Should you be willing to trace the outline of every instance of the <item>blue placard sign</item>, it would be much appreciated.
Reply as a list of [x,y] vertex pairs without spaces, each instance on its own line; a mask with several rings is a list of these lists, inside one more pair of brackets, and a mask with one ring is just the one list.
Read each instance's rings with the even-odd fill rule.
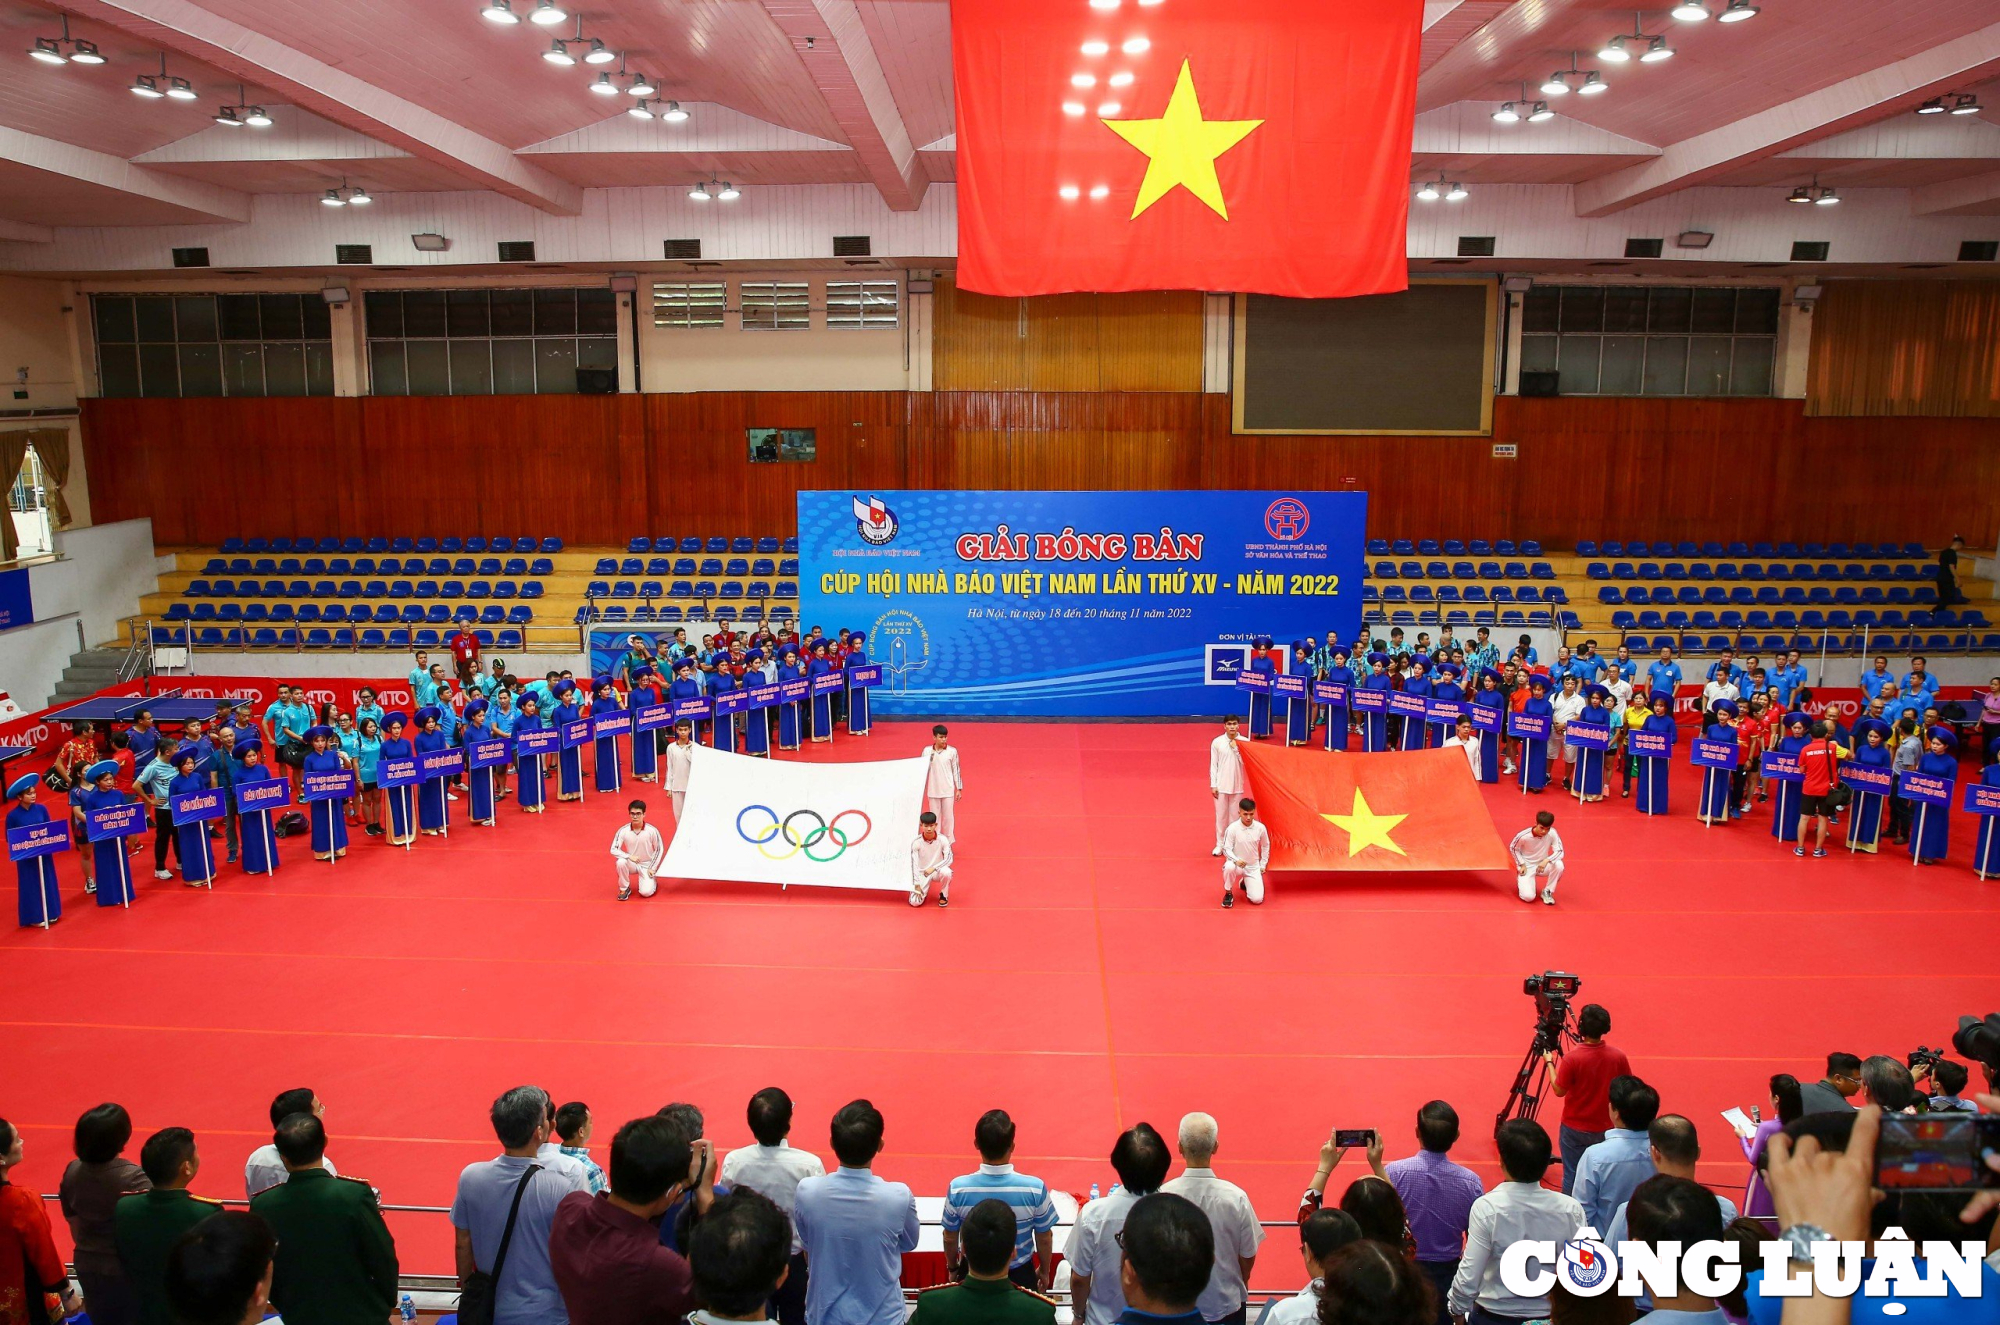
[[291,804],[291,786],[288,778],[274,777],[236,783],[235,790],[239,812],[247,813],[269,810]]
[[882,684],[883,672],[883,665],[879,663],[868,663],[848,666],[845,670],[849,685],[854,688],[876,688]]
[[577,719],[558,726],[559,747],[564,750],[575,748],[587,743],[590,738],[590,724],[588,719]]
[[1336,708],[1346,708],[1349,702],[1350,686],[1345,683],[1326,681],[1314,681],[1312,688],[1312,697],[1316,702]]
[[1302,674],[1280,674],[1273,677],[1272,692],[1273,696],[1289,699],[1303,699],[1307,697],[1310,678]]
[[1895,787],[1895,778],[1891,768],[1850,762],[1841,765],[1839,773],[1840,780],[1856,792],[1883,795],[1893,795]]
[[1388,708],[1391,713],[1421,719],[1424,715],[1428,700],[1428,696],[1402,691],[1390,691]]
[[1524,713],[1515,713],[1510,716],[1508,727],[1509,734],[1524,739],[1546,739],[1550,734],[1552,727],[1552,717],[1548,715],[1532,715]]
[[417,756],[418,769],[422,780],[428,781],[461,773],[464,768],[464,751],[460,749],[446,749],[442,750],[419,752]]
[[1899,780],[1899,791],[1904,798],[1921,806],[1950,807],[1954,780],[1914,771],[1901,773]]
[[1603,751],[1609,748],[1611,736],[1610,728],[1606,725],[1572,722],[1566,726],[1564,739],[1566,744],[1585,750]]
[[814,697],[834,693],[843,688],[842,674],[836,671],[819,674],[810,678],[811,692]]
[[414,756],[407,758],[383,758],[378,761],[378,784],[381,788],[390,789],[413,785],[422,780],[419,771],[418,760]]
[[672,727],[673,718],[670,704],[660,704],[643,706],[632,710],[633,730],[639,733],[649,732]]
[[1462,701],[1452,700],[1442,700],[1433,698],[1425,705],[1425,717],[1428,722],[1438,724],[1455,725],[1459,717],[1463,715],[1466,706]]
[[739,689],[719,694],[714,699],[714,713],[717,718],[728,717],[738,713],[747,712],[752,706],[751,697],[748,691]]
[[711,702],[706,698],[684,698],[672,701],[671,708],[672,719],[676,722],[683,719],[707,720],[711,715]]
[[1804,777],[1802,765],[1798,754],[1775,751],[1766,751],[1761,754],[1760,765],[1765,780],[1799,783],[1803,783]]
[[600,739],[608,737],[620,737],[630,735],[633,729],[633,715],[630,710],[617,709],[607,711],[601,714],[593,713],[589,720],[593,739]]
[[87,841],[94,843],[107,839],[140,835],[150,827],[151,817],[147,806],[139,802],[128,802],[123,804],[90,809],[85,816]]
[[2000,815],[2000,786],[1975,782],[1966,784],[1962,809],[1970,813],[1978,815]]
[[173,796],[170,800],[173,825],[178,827],[186,824],[222,818],[227,813],[227,798],[220,789],[211,788]]
[[355,794],[357,786],[356,774],[351,770],[308,772],[302,774],[302,801],[311,802],[349,798]]
[[777,683],[764,683],[747,687],[744,693],[748,695],[750,709],[766,709],[777,705],[780,701],[781,685]]
[[552,754],[560,747],[560,735],[553,727],[527,730],[517,730],[514,739],[516,758],[522,758]]
[[70,848],[71,842],[70,822],[65,818],[7,830],[7,837],[10,860],[18,861],[51,855]]
[[1391,691],[1362,686],[1356,686],[1351,692],[1350,698],[1353,710],[1360,714],[1387,713]]
[[798,702],[808,698],[810,690],[810,678],[804,677],[779,680],[780,694],[780,701],[784,703]]
[[1662,759],[1670,757],[1675,737],[1668,733],[1628,729],[1627,748],[1631,756]]
[[1690,762],[1694,767],[1734,771],[1740,763],[1740,748],[1736,742],[1697,738],[1691,742]]
[[24,568],[0,571],[0,631],[31,623],[35,620],[29,571]]
[[471,742],[465,748],[468,769],[475,770],[507,764],[512,758],[510,742],[505,738],[491,738]]
[[1273,674],[1246,668],[1238,673],[1235,683],[1236,689],[1268,695],[1272,690]]
[[1466,705],[1466,711],[1471,717],[1475,730],[1484,733],[1501,733],[1507,711],[1500,706],[1473,702]]

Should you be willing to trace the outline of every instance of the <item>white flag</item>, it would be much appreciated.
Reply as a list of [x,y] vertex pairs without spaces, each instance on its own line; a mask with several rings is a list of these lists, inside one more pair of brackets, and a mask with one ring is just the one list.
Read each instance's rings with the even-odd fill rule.
[[929,756],[883,762],[819,764],[757,758],[695,745],[681,820],[657,873],[664,877],[909,891],[909,846],[918,834]]

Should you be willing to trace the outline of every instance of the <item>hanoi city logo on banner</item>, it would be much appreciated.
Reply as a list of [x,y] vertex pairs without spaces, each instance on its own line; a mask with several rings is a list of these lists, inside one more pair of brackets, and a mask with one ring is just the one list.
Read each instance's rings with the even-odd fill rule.
[[1264,522],[1267,531],[1273,539],[1283,542],[1293,542],[1302,538],[1310,526],[1310,513],[1305,503],[1295,497],[1285,497],[1271,503],[1265,513]]
[[865,500],[857,496],[853,499],[852,508],[857,521],[858,532],[863,541],[875,546],[885,545],[894,539],[898,530],[898,522],[893,512],[879,499],[872,496]]

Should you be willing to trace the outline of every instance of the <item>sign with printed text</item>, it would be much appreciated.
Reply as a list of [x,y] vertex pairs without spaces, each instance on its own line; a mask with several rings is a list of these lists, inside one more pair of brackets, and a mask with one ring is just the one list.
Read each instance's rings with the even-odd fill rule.
[[1508,734],[1525,739],[1545,739],[1550,735],[1552,727],[1552,717],[1548,715],[1532,715],[1524,713],[1515,713],[1510,716],[1508,727]]
[[789,703],[802,701],[808,698],[810,693],[810,679],[805,676],[779,680],[781,702]]
[[302,800],[306,802],[328,801],[352,797],[357,792],[357,776],[352,769],[320,772],[305,772],[302,779]]
[[1351,692],[1351,702],[1355,712],[1365,714],[1382,714],[1387,713],[1391,691],[1362,686],[1356,686]]
[[270,810],[291,804],[292,794],[289,778],[275,777],[239,783],[234,787],[239,812],[248,813]]
[[1308,694],[1309,678],[1303,675],[1283,674],[1273,677],[1271,692],[1274,698],[1297,699],[1305,699]]
[[68,819],[53,819],[45,823],[28,825],[6,830],[10,860],[19,861],[51,855],[71,848],[71,829]]
[[586,744],[590,738],[590,722],[586,719],[576,719],[559,725],[557,729],[558,733],[559,748],[565,751]]
[[829,672],[812,676],[810,680],[811,694],[815,697],[835,693],[843,688],[842,674],[838,672]]
[[429,781],[462,773],[464,766],[464,752],[461,748],[420,752],[417,756],[417,764],[421,780]]
[[1585,750],[1604,751],[1610,747],[1611,733],[1609,726],[1576,722],[1572,722],[1566,728],[1564,740],[1566,744]]
[[592,739],[629,736],[633,730],[633,716],[630,711],[620,709],[592,715],[590,720]]
[[673,717],[670,705],[664,703],[644,706],[631,710],[634,732],[643,733],[669,728],[672,726]]
[[1850,761],[1840,766],[1839,775],[1840,781],[1856,792],[1888,796],[1893,794],[1895,789],[1895,776],[1890,768],[1863,764]]
[[748,711],[751,707],[751,698],[749,692],[742,690],[734,690],[717,694],[713,702],[713,710],[715,717],[722,718]]
[[684,719],[707,720],[711,715],[712,707],[710,699],[704,698],[678,698],[671,703],[671,715],[674,722]]
[[1314,681],[1312,687],[1312,697],[1317,702],[1335,708],[1347,708],[1349,701],[1350,685],[1346,683],[1327,681]]
[[848,683],[852,688],[876,688],[882,685],[884,669],[881,663],[849,665],[845,670]]
[[780,702],[781,684],[773,682],[749,686],[745,691],[749,698],[749,708],[754,709],[764,709],[776,706]]
[[1506,712],[1501,706],[1476,703],[1468,703],[1465,710],[1471,717],[1475,730],[1482,733],[1501,733]]
[[1388,709],[1391,713],[1420,719],[1424,716],[1428,700],[1428,696],[1402,691],[1389,691],[1388,696]]
[[504,765],[512,759],[511,744],[506,738],[490,738],[471,742],[465,748],[468,769],[476,770]]
[[1899,780],[1899,791],[1904,798],[1921,806],[1949,807],[1952,797],[1953,780],[1914,771],[1901,773]]
[[1273,491],[1003,491],[844,489],[798,493],[800,619],[864,628],[873,664],[884,668],[878,712],[1039,717],[1193,716],[1215,711],[1212,645],[1323,635],[1352,640],[1360,627],[1367,497],[1359,492]]
[[93,843],[113,838],[136,836],[145,832],[150,826],[148,807],[139,802],[128,802],[124,804],[95,808],[85,812],[86,840]]
[[1636,757],[1664,759],[1670,757],[1674,741],[1674,734],[1628,729],[1627,746],[1629,753]]
[[1273,674],[1246,668],[1238,673],[1235,684],[1237,689],[1267,695],[1271,693],[1273,686]]
[[517,730],[514,739],[516,758],[526,758],[554,754],[560,746],[560,735],[553,727],[529,730]]
[[1432,698],[1425,705],[1425,718],[1429,723],[1454,726],[1467,707],[1462,701],[1452,700],[1443,700]]
[[1697,738],[1690,745],[1690,763],[1699,768],[1734,771],[1740,763],[1740,749],[1736,742]]
[[187,824],[223,818],[227,811],[227,799],[220,789],[212,788],[170,797],[172,823],[177,827]]
[[1774,751],[1766,751],[1761,754],[1760,767],[1765,780],[1799,783],[1804,779],[1803,767],[1797,754]]
[[1963,810],[1976,815],[2000,815],[2000,786],[1976,782],[1966,784],[1963,802]]
[[389,789],[413,785],[421,780],[418,761],[415,757],[403,758],[381,758],[378,763],[378,786]]

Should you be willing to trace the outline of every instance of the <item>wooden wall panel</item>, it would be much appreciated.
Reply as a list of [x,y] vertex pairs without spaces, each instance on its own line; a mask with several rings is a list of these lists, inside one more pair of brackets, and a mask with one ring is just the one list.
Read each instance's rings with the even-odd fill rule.
[[[790,532],[799,488],[1356,489],[1369,491],[1372,536],[1537,539],[1554,548],[1589,539],[1941,542],[1957,531],[1981,547],[2000,537],[2000,419],[1809,418],[1798,400],[1498,399],[1492,438],[1233,435],[1228,397],[1188,392],[716,392],[674,395],[263,400],[88,400],[83,403],[85,458],[96,519],[152,515],[159,543],[216,543],[228,535],[392,534],[417,528],[560,535],[573,543],[621,544],[633,535]],[[749,464],[746,428],[814,427],[819,457],[815,464]],[[1518,458],[1494,459],[1494,444],[1516,445]]]
[[1030,391],[1053,392],[1138,391],[1198,392],[1202,389],[1203,301],[1199,292],[1147,292],[1127,294],[1071,294],[1020,299],[1000,298],[959,291],[950,281],[940,280],[936,284],[933,354],[934,383],[939,391]]
[[1806,410],[1812,416],[1903,416],[2000,417],[2000,287],[1985,281],[1829,281],[1814,313],[1808,367]]

